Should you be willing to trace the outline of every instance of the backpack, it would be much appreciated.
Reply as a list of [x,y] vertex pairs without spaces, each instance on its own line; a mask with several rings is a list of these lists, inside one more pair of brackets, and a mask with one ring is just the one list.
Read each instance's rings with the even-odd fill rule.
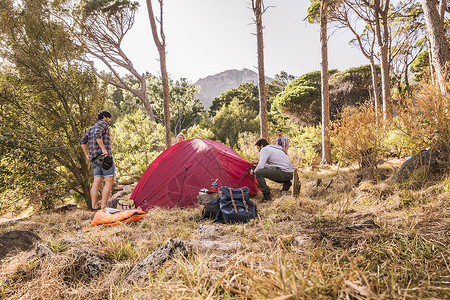
[[222,195],[219,201],[219,210],[215,218],[214,222],[219,223],[246,223],[257,216],[257,211],[256,204],[249,199],[249,187],[236,188],[232,188],[223,186],[221,187]]
[[217,196],[216,197],[212,199],[207,203],[203,209],[202,214],[202,219],[208,218],[212,219],[216,219],[215,218],[220,209],[219,202],[220,202],[220,198],[221,197]]

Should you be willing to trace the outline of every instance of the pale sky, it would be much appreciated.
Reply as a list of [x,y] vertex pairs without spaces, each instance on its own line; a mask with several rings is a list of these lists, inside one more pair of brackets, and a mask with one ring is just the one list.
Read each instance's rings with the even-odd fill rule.
[[[187,78],[194,83],[199,79],[231,69],[247,68],[257,72],[256,26],[252,21],[251,0],[164,0],[164,27],[167,45],[167,69],[171,79]],[[264,35],[265,75],[271,77],[283,71],[295,76],[300,76],[311,71],[320,70],[320,45],[318,24],[310,24],[305,21],[310,0],[266,0],[264,4],[273,6],[263,15]],[[136,16],[135,24],[124,40],[124,49],[140,73],[147,71],[155,75],[160,75],[159,56],[152,38],[145,0],[138,0],[141,5]],[[348,43],[353,37],[349,31],[336,31],[328,29],[329,41],[328,45],[329,55],[329,69],[335,68],[341,71],[369,63],[358,49],[351,47]],[[154,12],[159,15],[159,8]]]

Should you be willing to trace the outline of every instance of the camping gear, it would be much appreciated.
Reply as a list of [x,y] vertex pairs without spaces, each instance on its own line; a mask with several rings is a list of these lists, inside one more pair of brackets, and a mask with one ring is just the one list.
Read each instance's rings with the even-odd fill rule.
[[217,197],[219,197],[220,198],[222,194],[220,191],[209,193],[204,193],[200,191],[199,190],[199,195],[197,196],[197,200],[198,204],[202,205],[206,205],[208,203],[213,199]]
[[134,201],[130,199],[131,200],[120,199],[117,204],[117,208],[120,209],[131,209],[135,208],[134,205]]
[[217,183],[218,179],[211,179],[212,182],[210,190],[207,191],[207,193],[210,193],[217,192],[219,188]]
[[101,167],[106,170],[110,169],[111,168],[113,164],[113,160],[111,156],[107,156],[103,158],[103,162]]
[[249,190],[247,187],[237,188],[232,188],[223,186],[219,188],[222,190],[222,195],[219,202],[219,211],[216,216],[214,222],[225,223],[246,223],[250,221],[250,219],[256,218],[257,214],[256,204],[249,199]]
[[94,215],[94,218],[91,224],[92,226],[99,225],[114,226],[123,223],[136,221],[141,219],[145,216],[145,212],[141,208],[135,209],[118,210],[111,208],[110,210],[114,213],[107,213],[106,209],[100,210]]
[[208,218],[212,219],[216,219],[215,218],[220,209],[220,201],[221,197],[220,196],[216,196],[216,197],[210,200],[205,206],[202,211],[202,219]]
[[190,139],[178,143],[172,146],[159,155],[151,164],[141,178],[131,196],[136,206],[140,206],[144,210],[157,206],[167,208],[196,206],[198,191],[211,183],[211,178],[218,179],[216,184],[237,188],[247,186],[251,196],[256,195],[257,189],[255,180],[250,178],[249,173],[252,164],[246,161],[230,148],[218,142],[205,139]]

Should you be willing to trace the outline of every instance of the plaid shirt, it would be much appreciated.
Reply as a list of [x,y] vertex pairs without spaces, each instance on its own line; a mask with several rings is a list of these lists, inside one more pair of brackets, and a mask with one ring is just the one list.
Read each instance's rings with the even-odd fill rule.
[[289,141],[287,136],[283,135],[276,140],[276,144],[282,147],[284,151],[289,145]]
[[105,147],[108,153],[108,155],[112,156],[111,145],[111,137],[109,128],[109,124],[104,120],[100,120],[89,129],[80,140],[80,144],[88,144],[89,158],[91,160],[100,154],[102,154],[102,151],[96,140],[101,138]]

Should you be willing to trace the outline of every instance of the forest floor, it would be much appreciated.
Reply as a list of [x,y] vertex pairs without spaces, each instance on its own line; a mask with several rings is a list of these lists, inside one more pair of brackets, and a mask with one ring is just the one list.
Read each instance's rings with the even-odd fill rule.
[[[0,235],[12,230],[28,231],[39,237],[27,251],[11,251],[0,259],[0,299],[273,299],[450,299],[450,176],[412,180],[399,184],[380,179],[358,181],[356,169],[325,166],[298,170],[302,186],[299,198],[276,193],[273,202],[260,203],[260,197],[255,197],[260,217],[246,224],[216,224],[211,220],[201,220],[201,206],[184,209],[152,209],[139,221],[111,227],[91,226],[94,213],[84,208],[39,213],[23,220],[1,225]],[[181,241],[195,241],[196,248],[185,252],[174,248],[169,257],[148,268],[144,281],[127,281],[130,270],[144,259],[174,239]],[[379,178],[389,178],[403,161],[391,160],[378,166]],[[42,246],[51,251],[42,255]],[[102,263],[93,264],[93,257]],[[273,183],[274,193],[279,186]]]

